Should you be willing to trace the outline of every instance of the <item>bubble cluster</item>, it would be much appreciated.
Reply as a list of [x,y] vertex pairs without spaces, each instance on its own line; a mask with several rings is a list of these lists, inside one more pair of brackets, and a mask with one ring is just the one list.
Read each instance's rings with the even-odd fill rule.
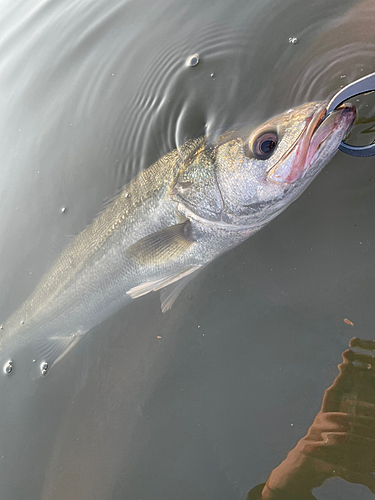
[[42,376],[43,375],[45,375],[47,373],[48,369],[48,363],[46,362],[42,362],[40,366]]

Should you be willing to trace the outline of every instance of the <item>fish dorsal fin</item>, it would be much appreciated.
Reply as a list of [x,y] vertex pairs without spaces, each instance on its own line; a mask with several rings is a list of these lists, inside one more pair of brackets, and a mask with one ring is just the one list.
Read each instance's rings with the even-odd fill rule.
[[126,190],[128,187],[127,183],[125,186],[117,187],[116,188],[115,192],[110,195],[103,200],[102,204],[97,213],[96,216],[97,217],[103,213],[114,201],[114,200],[120,196],[122,192]]
[[178,281],[167,286],[160,290],[160,295],[161,309],[163,313],[170,309],[175,301],[179,295],[192,279],[195,277],[199,270],[203,268],[203,266],[182,278]]
[[151,266],[157,264],[164,264],[186,252],[194,242],[192,236],[191,223],[187,219],[185,222],[172,226],[166,228],[146,236],[129,247],[126,252],[134,261],[140,264]]
[[193,266],[188,268],[177,274],[171,274],[159,279],[147,282],[142,283],[130,289],[127,293],[133,300],[150,292],[159,290],[172,284],[193,273],[200,268],[197,266]]

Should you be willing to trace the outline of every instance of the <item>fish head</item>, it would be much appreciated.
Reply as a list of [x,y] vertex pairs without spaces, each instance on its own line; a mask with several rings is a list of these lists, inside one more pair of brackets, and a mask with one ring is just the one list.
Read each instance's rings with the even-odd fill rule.
[[327,102],[313,102],[289,110],[267,121],[247,135],[242,136],[219,146],[216,157],[216,177],[223,204],[222,220],[233,225],[256,227],[266,223],[276,216],[298,197],[335,154],[341,142],[346,136],[356,117],[355,107],[350,104],[345,104],[327,116]]
[[347,134],[356,117],[355,106],[346,103],[327,116],[327,102],[313,102],[296,107],[270,119],[252,131],[244,130],[222,134],[214,145],[210,144],[200,145],[199,149],[181,170],[171,191],[171,196],[185,211],[189,215],[219,226],[230,226],[234,229],[257,227],[264,225],[280,213],[301,194],[337,151],[340,144]]

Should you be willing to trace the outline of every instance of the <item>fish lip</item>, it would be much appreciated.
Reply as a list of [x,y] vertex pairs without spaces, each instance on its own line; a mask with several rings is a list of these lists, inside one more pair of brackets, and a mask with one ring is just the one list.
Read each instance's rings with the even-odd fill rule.
[[[306,160],[308,170],[310,162],[322,143],[336,130],[341,126],[343,122],[346,122],[345,131],[345,135],[351,129],[356,117],[356,109],[354,105],[350,103],[344,103],[329,114],[326,113],[321,122],[316,128],[310,139]],[[332,125],[327,124],[329,120],[333,121]],[[325,125],[328,130],[324,131]]]
[[[305,162],[311,138],[315,132],[325,119],[327,110],[327,103],[323,103],[319,108],[314,110],[314,111],[305,121],[305,126],[297,137],[287,153],[288,154],[282,156],[275,165],[273,165],[267,173],[267,178],[271,181],[277,183],[283,183],[290,184],[295,181],[299,177],[301,177],[299,166]],[[297,150],[298,163],[295,159],[288,175],[284,178],[282,174],[277,175],[280,165],[283,162],[296,150]]]
[[[331,113],[327,114],[327,103],[325,102],[306,119],[305,127],[296,139],[286,155],[280,158],[276,164],[267,172],[267,178],[271,181],[280,184],[280,183],[291,184],[301,179],[309,169],[310,162],[322,143],[340,126],[343,118],[348,120],[346,130],[348,130],[354,122],[356,114],[355,107],[351,104],[346,103],[339,107]],[[294,151],[296,154],[290,169],[286,176],[282,173],[276,174],[282,162],[284,162]],[[327,128],[326,134],[321,134],[322,128],[328,119],[333,120],[332,126]],[[336,121],[334,117],[339,117]]]

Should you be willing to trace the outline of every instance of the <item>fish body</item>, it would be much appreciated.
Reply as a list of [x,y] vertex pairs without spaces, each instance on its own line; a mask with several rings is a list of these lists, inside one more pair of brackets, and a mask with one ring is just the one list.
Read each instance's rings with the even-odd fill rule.
[[252,132],[243,130],[222,134],[213,145],[206,136],[189,141],[178,149],[167,154],[125,186],[121,193],[64,251],[27,300],[3,325],[0,335],[0,351],[4,361],[15,358],[17,349],[28,343],[34,344],[39,361],[50,368],[67,353],[86,332],[112,315],[132,299],[154,290],[161,290],[162,311],[168,310],[184,286],[198,271],[218,256],[241,243],[264,226],[296,199],[336,152],[339,144],[355,119],[355,108],[345,106],[325,119],[325,103],[309,103],[270,120]]

